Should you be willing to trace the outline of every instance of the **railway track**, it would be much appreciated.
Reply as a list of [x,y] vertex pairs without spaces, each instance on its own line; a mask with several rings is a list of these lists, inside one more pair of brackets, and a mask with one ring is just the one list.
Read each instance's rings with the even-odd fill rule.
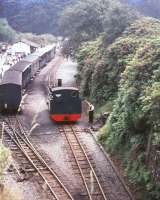
[[60,133],[65,136],[73,156],[76,164],[79,171],[79,175],[81,176],[81,180],[84,186],[83,191],[85,190],[85,194],[82,198],[82,199],[97,200],[109,200],[106,195],[103,189],[103,187],[98,175],[96,173],[95,169],[91,160],[81,142],[78,136],[78,132],[80,132],[81,131],[72,126],[60,126],[59,129]]
[[13,149],[15,153],[19,158],[22,153],[23,155],[27,161],[27,164],[25,160],[25,162],[24,167],[28,167],[33,171],[37,173],[41,179],[41,181],[40,182],[44,189],[44,186],[48,194],[52,199],[59,200],[73,200],[73,197],[58,177],[56,173],[52,170],[41,156],[34,147],[27,136],[20,121],[19,120],[16,116],[7,116],[4,121],[4,140],[6,140],[12,151]]
[[[49,199],[64,200],[102,200],[107,200],[118,199],[109,194],[112,192],[112,187],[108,186],[106,187],[106,182],[110,181],[105,179],[105,183],[103,178],[97,169],[97,165],[95,165],[95,162],[90,153],[85,145],[82,141],[80,136],[84,130],[77,126],[73,126],[65,125],[58,126],[59,131],[64,137],[67,143],[66,145],[69,149],[69,155],[71,158],[70,162],[71,162],[76,176],[78,177],[80,189],[78,196],[74,197],[70,193],[65,186],[58,177],[56,173],[49,166],[32,144],[29,139],[19,119],[15,116],[8,116],[4,119],[0,120],[1,122],[4,121],[4,133],[3,138],[15,155],[17,160],[19,157],[19,162],[26,172],[37,176],[39,183],[45,191],[49,198]],[[124,191],[124,198],[119,198],[126,200],[133,200],[133,198],[126,186],[124,182],[117,175],[116,169],[115,169],[110,161],[107,162],[111,165],[111,173],[115,181],[119,180],[120,187],[123,191],[122,196]]]

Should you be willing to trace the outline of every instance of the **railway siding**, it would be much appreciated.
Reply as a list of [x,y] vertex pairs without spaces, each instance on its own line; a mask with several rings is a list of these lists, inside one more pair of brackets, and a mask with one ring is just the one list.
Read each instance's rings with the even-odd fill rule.
[[92,200],[97,199],[102,199],[106,200],[108,199],[107,196],[104,191],[100,180],[100,177],[96,174],[92,159],[88,156],[86,151],[80,141],[77,135],[77,132],[81,131],[75,128],[76,127],[68,126],[61,126],[63,127],[59,127],[59,131],[65,136],[67,142],[70,147],[71,152],[72,156],[74,159],[75,163],[73,166],[76,171],[76,174],[79,174],[79,178],[81,179],[81,182],[83,186],[82,192],[83,190],[83,199],[88,199]]
[[[69,200],[67,199],[83,200],[133,200],[133,198],[128,190],[128,189],[123,181],[119,176],[115,168],[107,156],[105,162],[100,159],[96,159],[95,152],[98,156],[102,150],[102,149],[92,137],[88,131],[76,125],[63,125],[58,126],[59,133],[63,136],[65,143],[65,147],[67,150],[69,161],[71,163],[73,172],[80,187],[74,189],[72,192],[65,187],[68,183],[66,183],[56,170],[56,172],[46,162],[45,156],[41,156],[39,149],[37,151],[27,136],[22,124],[16,116],[10,116],[2,119],[5,122],[4,141],[8,144],[19,164],[21,169],[24,170],[25,174],[24,179],[26,179],[31,176],[35,176],[38,183],[50,199],[60,199]],[[90,148],[90,145],[87,140],[87,136],[97,147],[96,152]],[[102,170],[100,166],[104,164],[103,168]]]
[[[17,117],[13,116],[14,117],[8,117],[8,118],[5,122],[5,129],[4,133],[6,138],[4,138],[8,143],[8,144],[12,151],[14,148],[15,156],[21,158],[18,160],[23,162],[21,164],[25,170],[26,166],[28,168],[33,172],[34,172],[38,173],[40,180],[39,178],[39,182],[44,190],[48,192],[49,196],[53,199],[60,200],[62,199],[67,200],[73,200],[73,197],[58,177],[56,173],[52,170],[41,156],[36,150],[25,134],[25,133],[21,124]],[[20,160],[24,157],[25,157],[25,161],[24,159]]]

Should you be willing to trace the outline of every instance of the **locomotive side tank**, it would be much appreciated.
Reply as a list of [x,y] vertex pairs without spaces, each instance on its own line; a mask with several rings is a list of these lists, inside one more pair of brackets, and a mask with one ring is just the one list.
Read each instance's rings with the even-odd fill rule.
[[78,121],[81,117],[82,108],[80,96],[79,98],[79,91],[77,88],[71,87],[56,87],[54,88],[50,88],[49,95],[49,105],[50,117],[53,121],[57,122],[61,122],[65,121],[74,122]]
[[21,92],[22,74],[21,72],[15,71],[7,71],[4,73],[3,80],[0,85],[0,111],[8,111],[13,112],[18,110],[19,105],[21,101],[22,96]]

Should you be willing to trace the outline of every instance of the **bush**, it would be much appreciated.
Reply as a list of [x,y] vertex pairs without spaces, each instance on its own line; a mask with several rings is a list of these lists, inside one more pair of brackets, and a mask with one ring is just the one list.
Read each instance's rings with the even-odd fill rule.
[[8,163],[9,151],[2,145],[0,145],[0,178],[2,181],[3,175],[3,173]]
[[18,191],[15,187],[14,185],[14,188],[9,188],[5,186],[4,187],[3,180],[3,175],[6,168],[9,163],[10,151],[1,144],[0,147],[0,191],[1,189],[0,194],[0,200],[21,200],[20,195]]
[[[131,38],[136,41],[134,49],[134,56],[132,53],[127,55],[127,61],[130,57],[130,61],[125,64],[123,69],[119,75],[120,78],[117,97],[114,104],[113,110],[102,133],[105,140],[104,142],[108,150],[115,153],[121,154],[129,179],[132,183],[141,185],[143,188],[144,194],[142,193],[141,199],[145,198],[148,193],[148,199],[159,199],[158,190],[160,181],[160,177],[155,176],[158,172],[160,165],[158,154],[160,146],[160,120],[159,116],[160,104],[160,48],[160,38],[158,33],[160,30],[160,21],[147,18],[138,21],[134,24],[125,32],[123,37]],[[123,58],[124,53],[116,53],[116,58],[121,54]]]

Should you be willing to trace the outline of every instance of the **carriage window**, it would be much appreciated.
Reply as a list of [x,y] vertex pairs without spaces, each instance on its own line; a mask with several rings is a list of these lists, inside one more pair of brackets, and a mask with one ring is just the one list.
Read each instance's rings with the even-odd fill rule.
[[77,91],[72,91],[71,94],[71,96],[75,98],[75,97],[79,96],[78,95]]
[[56,94],[55,96],[58,98],[62,96],[62,94]]

